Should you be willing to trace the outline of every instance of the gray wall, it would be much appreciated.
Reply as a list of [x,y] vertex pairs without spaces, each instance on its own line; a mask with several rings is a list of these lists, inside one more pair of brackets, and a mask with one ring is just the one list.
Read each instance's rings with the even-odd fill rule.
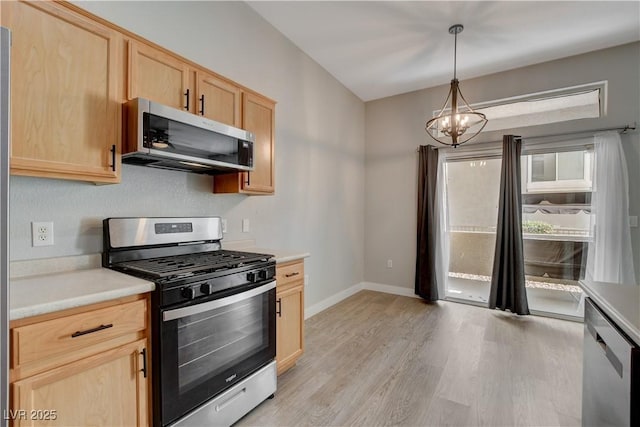
[[[366,103],[366,123],[365,280],[390,285],[413,288],[415,259],[417,154],[417,145],[435,143],[424,132],[425,121],[445,99],[448,89],[447,85],[373,101]],[[468,80],[463,75],[459,76],[464,97],[471,102],[481,102],[604,80],[609,81],[608,112],[606,117],[496,132],[488,132],[470,143],[501,140],[503,133],[530,136],[611,127],[640,122],[640,43],[630,44]],[[630,195],[630,215],[640,215],[640,139],[637,132],[622,137],[629,169]],[[636,274],[640,279],[640,229],[631,228]],[[393,259],[393,268],[387,268],[387,259]]]
[[[363,280],[364,226],[364,104],[243,2],[88,2],[77,4],[96,14],[278,101],[276,109],[276,196],[211,195],[212,178],[203,176],[124,165],[121,184],[100,186],[78,182],[18,177],[11,177],[11,257],[17,260],[102,252],[101,219],[111,216],[167,216],[218,215],[228,219],[227,240],[255,239],[258,246],[306,251],[312,253],[305,263],[310,280],[305,292],[307,307]],[[30,221],[54,221],[55,247],[31,247]],[[241,233],[241,218],[250,218],[251,233]]]

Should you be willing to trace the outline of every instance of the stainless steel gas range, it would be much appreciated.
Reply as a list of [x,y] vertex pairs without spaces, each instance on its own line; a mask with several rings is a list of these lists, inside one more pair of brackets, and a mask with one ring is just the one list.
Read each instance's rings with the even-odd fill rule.
[[103,266],[153,281],[157,287],[152,296],[152,370],[154,426],[169,426],[230,425],[274,393],[276,389],[275,340],[275,262],[272,255],[222,250],[221,220],[217,217],[196,217],[192,218],[108,218],[103,221],[104,243]]

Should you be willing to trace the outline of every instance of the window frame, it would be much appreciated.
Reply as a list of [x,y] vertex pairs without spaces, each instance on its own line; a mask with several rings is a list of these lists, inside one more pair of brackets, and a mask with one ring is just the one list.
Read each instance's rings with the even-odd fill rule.
[[[580,150],[583,154],[583,179],[561,180],[558,179],[558,166],[559,168],[558,155],[561,152],[543,153],[524,154],[527,156],[527,179],[526,188],[527,192],[548,192],[549,190],[564,191],[592,191],[592,180],[590,179],[592,170],[592,152],[588,150]],[[532,181],[532,157],[537,154],[554,154],[556,159],[555,164],[555,180],[551,181]]]

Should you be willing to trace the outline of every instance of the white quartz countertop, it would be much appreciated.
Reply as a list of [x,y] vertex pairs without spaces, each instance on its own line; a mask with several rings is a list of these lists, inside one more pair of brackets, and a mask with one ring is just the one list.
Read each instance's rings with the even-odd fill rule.
[[269,248],[256,247],[253,241],[248,241],[226,242],[222,244],[223,249],[257,253],[273,255],[277,263],[283,263],[309,257],[311,256],[308,252],[292,250],[285,250]]
[[289,251],[283,250],[278,250],[263,248],[249,247],[251,248],[244,248],[241,250],[248,252],[260,253],[273,255],[277,263],[283,263],[296,260],[305,258],[310,256],[310,254],[306,252]]
[[53,274],[32,276],[10,279],[10,320],[14,320],[110,300],[152,291],[155,287],[154,283],[104,268],[87,269]]
[[624,285],[612,283],[588,281],[584,280],[579,282],[585,292],[602,311],[624,332],[638,345],[640,345],[640,286],[634,285]]

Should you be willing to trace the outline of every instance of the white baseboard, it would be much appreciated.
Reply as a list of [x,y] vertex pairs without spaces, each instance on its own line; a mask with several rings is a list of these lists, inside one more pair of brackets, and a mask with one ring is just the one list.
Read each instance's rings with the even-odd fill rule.
[[359,292],[362,288],[362,284],[358,283],[340,292],[305,309],[305,320],[311,317],[349,297]]
[[413,289],[370,282],[360,282],[324,300],[305,309],[305,320],[325,310],[362,290],[369,290],[396,295],[418,298]]
[[369,290],[391,294],[410,297],[419,298],[415,293],[414,289],[396,286],[388,285],[372,282],[360,282],[362,289]]

